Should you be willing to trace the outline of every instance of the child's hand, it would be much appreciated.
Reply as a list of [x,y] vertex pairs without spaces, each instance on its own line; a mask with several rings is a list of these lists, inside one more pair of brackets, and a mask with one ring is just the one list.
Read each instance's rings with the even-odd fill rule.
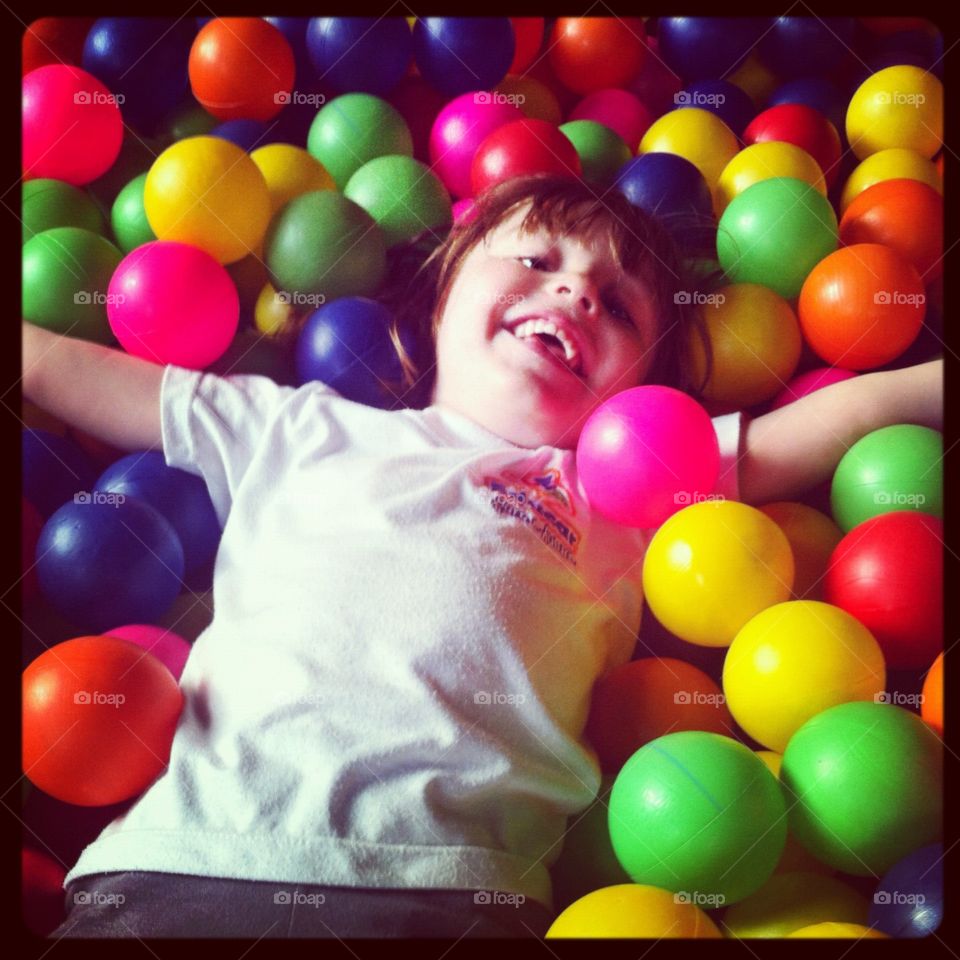
[[943,418],[943,359],[892,371],[867,373],[822,389],[751,421],[747,429],[739,469],[741,500],[753,504],[792,499],[830,477],[842,457],[855,442],[868,433],[892,424],[913,423],[941,430]]

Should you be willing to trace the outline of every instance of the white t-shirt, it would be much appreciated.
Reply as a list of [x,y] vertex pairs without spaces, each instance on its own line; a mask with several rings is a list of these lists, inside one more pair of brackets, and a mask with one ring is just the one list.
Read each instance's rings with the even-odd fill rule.
[[[167,464],[204,477],[224,531],[215,566],[212,622],[195,642],[180,681],[185,700],[167,768],[136,802],[88,845],[64,882],[92,873],[134,870],[321,885],[486,890],[522,894],[552,907],[549,867],[558,857],[568,817],[586,808],[597,794],[601,775],[595,754],[581,740],[594,680],[632,656],[640,623],[642,558],[652,532],[618,526],[591,512],[577,481],[573,451],[521,448],[444,407],[388,412],[349,401],[321,383],[287,388],[257,374],[221,377],[168,365],[161,390],[163,447]],[[722,493],[736,497],[736,459],[742,417],[736,413],[715,420],[723,457]]]

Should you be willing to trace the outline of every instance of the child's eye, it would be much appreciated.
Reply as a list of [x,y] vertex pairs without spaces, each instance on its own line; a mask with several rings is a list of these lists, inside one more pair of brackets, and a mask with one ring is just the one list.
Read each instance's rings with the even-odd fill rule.
[[546,269],[546,262],[545,258],[537,256],[524,256],[518,258],[519,262],[525,265],[529,262],[533,269]]
[[612,315],[627,322],[632,324],[632,318],[628,310],[617,301],[608,302],[607,308]]

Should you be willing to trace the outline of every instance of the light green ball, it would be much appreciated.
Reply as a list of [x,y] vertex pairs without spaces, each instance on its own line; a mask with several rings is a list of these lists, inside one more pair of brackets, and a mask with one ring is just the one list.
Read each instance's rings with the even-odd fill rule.
[[561,125],[559,129],[572,143],[581,161],[583,179],[596,186],[605,186],[611,183],[622,166],[631,160],[632,155],[630,149],[620,136],[608,127],[596,121],[583,119],[571,121]]
[[118,245],[124,253],[128,253],[137,247],[158,239],[151,228],[145,212],[144,203],[144,189],[148,173],[142,173],[129,182],[118,195],[111,210],[111,226]]

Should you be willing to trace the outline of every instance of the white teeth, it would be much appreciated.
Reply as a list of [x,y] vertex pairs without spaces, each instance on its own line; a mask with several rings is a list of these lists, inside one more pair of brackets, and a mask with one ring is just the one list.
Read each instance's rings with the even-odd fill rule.
[[525,321],[512,330],[513,334],[519,339],[524,339],[539,333],[544,333],[555,336],[563,346],[567,363],[572,369],[577,370],[579,366],[579,353],[573,341],[551,321],[539,318]]

